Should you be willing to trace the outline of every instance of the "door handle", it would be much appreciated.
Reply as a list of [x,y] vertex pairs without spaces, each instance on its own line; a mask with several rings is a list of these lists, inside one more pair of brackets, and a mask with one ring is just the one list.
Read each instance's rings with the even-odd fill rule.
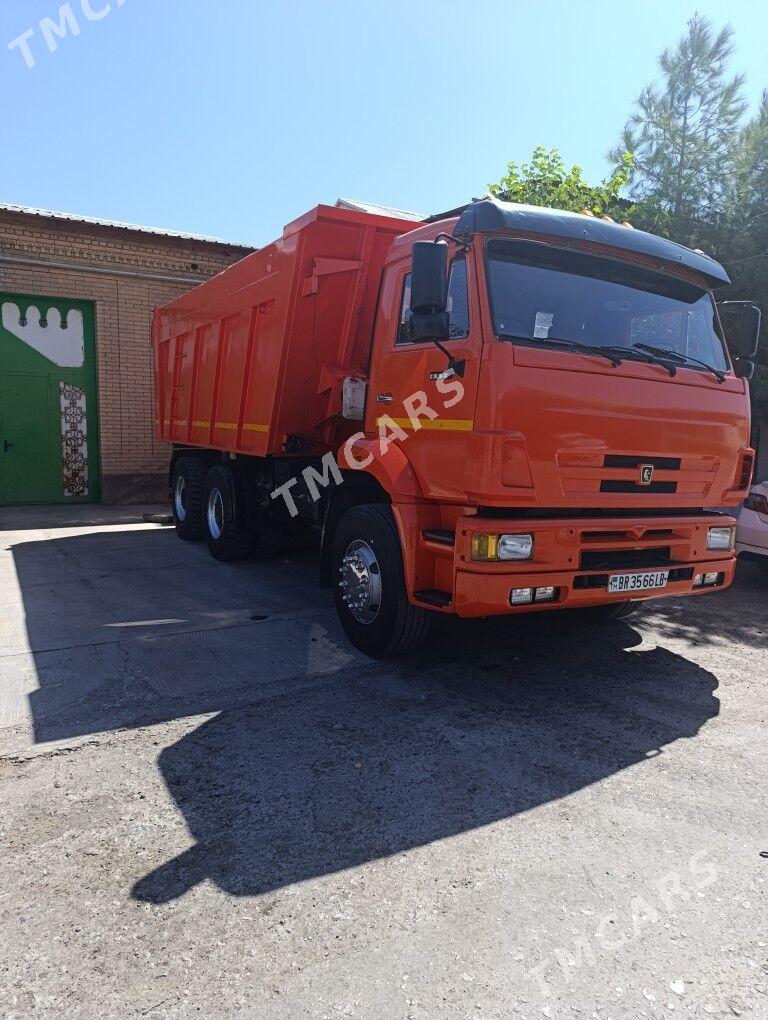
[[389,403],[393,402],[394,398],[392,393],[387,392],[378,394],[376,400],[379,403]]
[[14,447],[14,444],[8,441],[9,440],[4,440],[3,445],[4,452],[7,453]]

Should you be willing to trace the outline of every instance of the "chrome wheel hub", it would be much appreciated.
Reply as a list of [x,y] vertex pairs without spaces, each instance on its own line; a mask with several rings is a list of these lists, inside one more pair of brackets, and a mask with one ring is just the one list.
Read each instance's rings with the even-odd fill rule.
[[174,490],[174,507],[176,518],[181,524],[185,521],[187,514],[187,493],[186,482],[183,475],[179,475]]
[[217,488],[212,488],[209,494],[207,504],[207,525],[209,533],[214,540],[218,540],[222,536],[224,514],[223,503],[223,499],[221,493]]
[[342,600],[356,620],[363,624],[370,624],[377,616],[381,605],[382,585],[380,568],[375,553],[369,544],[359,538],[349,544],[342,560],[339,570],[339,586]]

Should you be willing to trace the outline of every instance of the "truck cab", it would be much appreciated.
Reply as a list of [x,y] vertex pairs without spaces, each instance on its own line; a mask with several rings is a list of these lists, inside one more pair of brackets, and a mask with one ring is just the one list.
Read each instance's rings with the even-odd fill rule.
[[[414,602],[466,617],[603,605],[607,616],[625,610],[630,601],[663,595],[700,594],[729,585],[734,575],[733,518],[709,507],[736,507],[748,489],[754,455],[749,445],[749,397],[747,385],[755,319],[738,361],[730,360],[712,289],[728,282],[724,269],[706,256],[625,226],[563,212],[484,201],[397,238],[385,267],[373,342],[365,420],[366,437],[393,423],[407,435],[397,437],[409,469],[389,476],[393,511],[403,543],[406,584]],[[445,302],[412,308],[414,245],[443,245]],[[436,414],[412,420],[413,394],[419,391]],[[437,319],[447,315],[437,332],[418,327],[419,316]],[[455,383],[448,402],[437,389]],[[409,482],[398,491],[398,477]]]

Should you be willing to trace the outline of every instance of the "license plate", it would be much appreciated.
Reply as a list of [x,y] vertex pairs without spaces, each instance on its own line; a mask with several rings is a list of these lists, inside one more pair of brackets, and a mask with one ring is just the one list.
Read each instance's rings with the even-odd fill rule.
[[657,571],[652,572],[616,574],[609,577],[608,593],[620,593],[662,588],[667,586],[669,571]]

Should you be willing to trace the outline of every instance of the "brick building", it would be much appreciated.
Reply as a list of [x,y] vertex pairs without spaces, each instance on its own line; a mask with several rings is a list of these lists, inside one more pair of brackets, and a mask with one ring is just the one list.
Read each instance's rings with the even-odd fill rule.
[[154,438],[150,329],[153,308],[170,300],[242,258],[252,249],[208,238],[0,204],[0,504],[58,502],[135,502],[163,495],[169,449]]

